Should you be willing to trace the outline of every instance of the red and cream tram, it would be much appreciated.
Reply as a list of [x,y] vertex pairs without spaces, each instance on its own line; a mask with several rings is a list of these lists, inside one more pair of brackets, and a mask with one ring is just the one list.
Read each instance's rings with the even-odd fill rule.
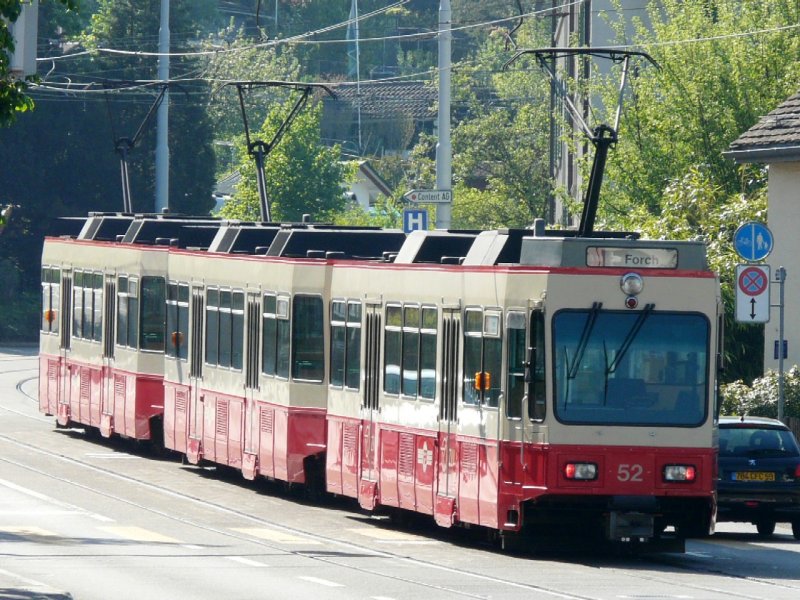
[[[246,477],[264,476],[292,483],[323,484],[328,492],[353,497],[367,510],[405,510],[431,515],[440,526],[478,525],[510,537],[529,532],[592,532],[606,540],[651,543],[671,525],[676,540],[709,531],[715,515],[716,374],[721,307],[718,280],[708,268],[702,243],[636,240],[629,236],[598,233],[585,237],[544,230],[540,223],[528,230],[400,233],[380,230],[225,223],[206,226],[216,236],[206,243],[168,243],[162,246],[123,241],[47,240],[44,258],[44,302],[40,389],[41,411],[112,433],[147,439],[163,414],[164,444],[195,462],[206,461],[240,469]],[[82,320],[80,326],[59,323],[59,310]],[[152,304],[144,298],[146,283],[157,288]],[[149,347],[149,334],[162,342],[158,349]],[[192,230],[210,236],[203,223]]]

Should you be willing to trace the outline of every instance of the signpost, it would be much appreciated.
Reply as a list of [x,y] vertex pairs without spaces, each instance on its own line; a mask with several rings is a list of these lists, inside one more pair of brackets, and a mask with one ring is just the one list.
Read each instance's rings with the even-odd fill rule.
[[748,222],[739,227],[734,235],[734,246],[736,251],[743,260],[750,262],[757,262],[763,260],[771,253],[773,246],[773,237],[771,232],[766,226],[761,223],[755,222]]
[[766,265],[738,265],[736,271],[736,318],[737,322],[754,323],[765,323],[769,321],[770,313],[770,267]]
[[428,230],[428,214],[427,210],[421,209],[405,209],[403,212],[403,229],[404,233],[408,234],[415,230]]
[[410,202],[424,204],[449,204],[452,200],[452,190],[412,190],[404,194],[404,198]]
[[771,306],[779,308],[779,339],[775,341],[775,357],[779,364],[777,418],[782,420],[784,416],[785,393],[784,388],[784,361],[787,357],[788,342],[785,338],[784,323],[784,299],[786,270],[782,265],[776,269],[774,282],[779,285],[779,303],[775,305],[770,304],[770,265],[753,264],[766,258],[772,251],[774,243],[772,233],[764,224],[757,222],[749,222],[740,226],[734,234],[734,248],[741,258],[749,263],[736,266],[736,321],[748,323],[765,323],[769,321]]

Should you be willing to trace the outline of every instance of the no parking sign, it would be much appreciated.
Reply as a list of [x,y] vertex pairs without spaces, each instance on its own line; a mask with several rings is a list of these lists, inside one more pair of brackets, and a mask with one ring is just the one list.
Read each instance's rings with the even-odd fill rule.
[[755,323],[765,323],[769,321],[770,311],[770,267],[766,265],[743,264],[736,267],[736,320],[740,322]]

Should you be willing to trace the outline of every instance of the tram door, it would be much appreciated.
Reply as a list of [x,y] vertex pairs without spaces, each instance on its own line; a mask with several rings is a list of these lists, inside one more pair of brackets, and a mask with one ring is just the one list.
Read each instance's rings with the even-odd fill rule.
[[456,429],[458,397],[458,364],[461,335],[461,319],[460,308],[444,308],[442,323],[442,357],[439,417],[439,447],[437,492],[439,496],[452,498],[456,496],[458,483],[457,470],[457,455],[458,451]]
[[188,441],[187,454],[191,461],[196,462],[199,458],[200,449],[203,432],[203,401],[201,393],[204,340],[204,331],[203,327],[204,315],[204,291],[202,287],[192,287],[191,296],[191,332],[189,366],[189,410]]
[[116,310],[116,275],[112,273],[105,276],[104,292],[103,341],[103,367],[102,378],[103,384],[101,394],[101,405],[100,428],[103,435],[110,436],[113,432],[113,419],[115,400],[115,379],[113,375],[115,342]]
[[60,346],[59,350],[60,356],[59,364],[60,374],[60,384],[58,393],[57,412],[57,422],[62,425],[66,425],[70,417],[70,389],[72,377],[68,367],[67,361],[71,345],[72,307],[72,289],[73,285],[72,271],[66,269],[62,273],[61,300]]
[[379,410],[380,388],[381,351],[382,311],[381,303],[367,303],[365,313],[365,352],[364,356],[365,378],[362,405],[362,419],[361,468],[361,479],[376,483],[378,478],[377,465],[378,446],[377,419]]
[[244,476],[249,479],[255,478],[258,466],[257,461],[259,450],[259,416],[257,402],[257,394],[259,387],[260,362],[259,357],[261,324],[261,316],[260,293],[248,292],[246,304],[246,330],[247,334],[245,352],[245,367],[244,450],[242,468]]

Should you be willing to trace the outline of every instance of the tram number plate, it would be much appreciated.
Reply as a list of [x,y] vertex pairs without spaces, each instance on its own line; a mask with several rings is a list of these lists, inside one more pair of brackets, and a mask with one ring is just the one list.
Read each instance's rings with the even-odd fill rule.
[[771,472],[752,472],[746,471],[744,472],[735,472],[733,475],[733,479],[739,481],[775,481],[775,473]]

